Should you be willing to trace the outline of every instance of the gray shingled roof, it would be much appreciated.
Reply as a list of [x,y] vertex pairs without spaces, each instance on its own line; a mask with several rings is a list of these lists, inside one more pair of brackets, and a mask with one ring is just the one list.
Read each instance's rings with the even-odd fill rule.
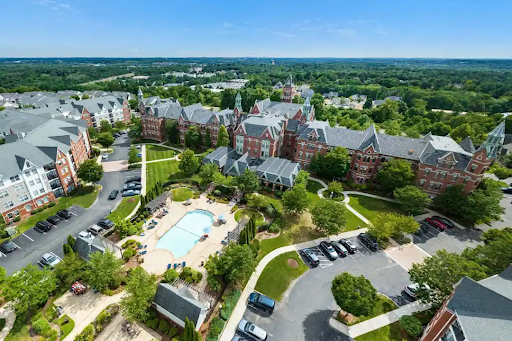
[[77,236],[76,241],[73,247],[74,252],[84,259],[89,260],[90,255],[95,252],[105,252],[105,246],[101,242],[99,238],[90,239],[81,237],[82,236]]
[[300,163],[290,161],[282,158],[270,157],[265,160],[261,165],[257,167],[256,172],[261,179],[269,181],[276,184],[281,184],[287,187],[292,187],[294,183],[295,178],[297,174],[300,170]]
[[474,145],[470,136],[467,136],[460,144],[461,148],[467,152],[472,153],[472,154],[475,153],[476,149]]
[[195,323],[196,325],[203,310],[208,309],[204,304],[196,300],[187,287],[177,288],[167,283],[159,283],[157,291],[155,296],[153,302],[177,317],[184,322],[186,318]]
[[266,99],[261,101],[257,101],[255,104],[258,108],[260,112],[260,115],[265,115],[280,116],[288,118],[292,118],[298,111],[302,109],[303,105],[301,104],[272,101],[270,99]]
[[34,164],[41,166],[56,161],[53,159],[37,147],[23,140],[22,140],[5,144],[0,147],[0,160],[2,160],[0,168],[0,174],[4,177],[10,177],[21,173],[24,165],[24,161],[20,164],[20,160],[27,160]]
[[233,148],[229,147],[221,146],[223,147],[219,147],[212,152],[207,155],[203,158],[203,164],[209,163],[213,163],[217,165],[220,169],[227,165],[225,164],[229,161],[228,160],[236,156],[236,152]]
[[275,138],[279,133],[282,130],[284,122],[282,117],[272,117],[266,116],[262,117],[258,116],[249,116],[246,120],[242,122],[243,128],[247,135],[253,137],[261,137],[267,128],[272,138]]

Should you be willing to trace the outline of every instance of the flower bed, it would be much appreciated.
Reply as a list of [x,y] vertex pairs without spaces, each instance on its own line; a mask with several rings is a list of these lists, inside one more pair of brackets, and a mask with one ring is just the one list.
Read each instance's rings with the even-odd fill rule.
[[74,341],[88,341],[96,339],[101,332],[105,329],[116,316],[119,312],[119,304],[113,304],[108,306],[98,315],[94,321],[90,324],[79,334],[75,337]]

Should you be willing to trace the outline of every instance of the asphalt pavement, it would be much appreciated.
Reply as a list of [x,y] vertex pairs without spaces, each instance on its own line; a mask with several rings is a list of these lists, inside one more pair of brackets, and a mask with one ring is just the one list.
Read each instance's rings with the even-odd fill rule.
[[128,134],[124,134],[119,137],[115,139],[113,146],[114,148],[114,152],[110,154],[109,153],[109,157],[108,161],[116,161],[127,160],[128,158],[128,154],[131,144],[131,140],[128,136]]
[[[44,253],[53,252],[63,259],[63,244],[67,242],[68,235],[77,236],[79,232],[85,230],[91,225],[96,223],[110,213],[122,199],[120,193],[115,200],[107,200],[110,193],[113,189],[122,190],[126,176],[140,175],[140,169],[135,169],[126,171],[105,173],[102,179],[98,184],[102,185],[102,189],[99,194],[97,200],[88,210],[78,206],[73,206],[70,210],[73,215],[69,220],[63,221],[46,233],[40,233],[32,228],[26,231],[21,235],[12,240],[20,248],[4,256],[0,257],[0,266],[4,267],[9,275],[21,269],[30,263],[36,265]],[[113,155],[121,160],[124,152],[124,159],[126,159],[129,148],[129,140],[126,134],[116,139],[117,146]]]

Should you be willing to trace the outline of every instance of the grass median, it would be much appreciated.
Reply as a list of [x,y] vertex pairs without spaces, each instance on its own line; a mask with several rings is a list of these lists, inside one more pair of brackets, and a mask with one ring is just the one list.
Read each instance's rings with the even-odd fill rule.
[[135,196],[131,197],[124,197],[121,202],[113,212],[106,217],[112,221],[118,221],[123,220],[134,210],[137,205],[139,201],[139,196]]
[[151,161],[170,158],[174,157],[176,155],[176,151],[173,150],[165,147],[152,145],[146,145],[146,161]]
[[375,198],[358,195],[350,195],[350,200],[348,204],[357,211],[369,220],[370,220],[372,223],[379,213],[386,212],[393,212],[401,214],[406,214],[400,207],[398,203],[391,202]]

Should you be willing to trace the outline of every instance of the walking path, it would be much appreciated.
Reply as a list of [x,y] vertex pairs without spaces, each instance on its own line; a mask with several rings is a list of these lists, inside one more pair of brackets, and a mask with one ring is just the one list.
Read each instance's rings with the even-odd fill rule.
[[141,154],[142,160],[141,165],[142,163],[141,172],[141,183],[142,187],[141,191],[141,195],[146,195],[146,151],[146,147],[144,143],[141,147]]
[[158,146],[174,150],[174,151],[181,152],[179,153],[183,152],[183,149],[181,149],[174,147],[168,146],[164,144],[166,142],[162,142],[158,144],[154,143],[143,143],[146,145],[151,145]]
[[354,338],[398,321],[400,317],[429,309],[431,306],[427,304],[422,304],[416,301],[399,308],[371,319],[358,323],[352,326],[348,326],[331,317],[329,320],[329,325],[340,332]]
[[9,333],[12,328],[16,318],[15,312],[13,310],[4,307],[0,309],[0,318],[4,318],[6,321],[6,323],[3,329],[1,330],[0,335],[0,340],[5,340],[5,339]]

